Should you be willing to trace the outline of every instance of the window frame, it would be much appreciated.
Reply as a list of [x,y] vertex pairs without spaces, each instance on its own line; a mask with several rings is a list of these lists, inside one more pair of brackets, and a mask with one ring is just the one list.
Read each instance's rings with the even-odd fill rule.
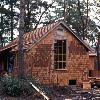
[[[54,62],[54,68],[55,70],[66,70],[66,66],[67,66],[66,60],[67,61],[67,40],[66,39],[56,39],[54,43],[54,56],[53,57],[54,57],[54,61],[53,62]],[[58,52],[57,54],[55,53],[55,43],[57,43],[57,40],[58,42],[61,41],[62,42],[62,45],[58,46],[58,48],[61,46],[62,47],[62,50],[63,52],[62,53],[59,53],[59,51]],[[55,56],[57,56],[58,57],[58,60],[57,61],[55,60]],[[58,63],[58,65],[57,66],[55,66],[56,63]],[[66,51],[63,51],[64,50],[64,48],[66,49]],[[63,41],[65,42],[65,44],[63,44]],[[59,58],[59,56],[61,56],[61,58]],[[59,50],[59,49],[56,49]],[[64,64],[66,64],[64,65]],[[64,46],[65,46],[65,47]],[[60,59],[61,59],[61,60]],[[61,65],[60,65],[61,64]]]

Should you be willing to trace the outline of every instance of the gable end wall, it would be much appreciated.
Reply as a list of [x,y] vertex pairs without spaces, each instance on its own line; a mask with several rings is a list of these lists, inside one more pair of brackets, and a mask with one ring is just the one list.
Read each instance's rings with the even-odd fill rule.
[[89,68],[89,56],[88,52],[84,46],[68,31],[64,31],[64,37],[66,38],[67,42],[67,54],[66,59],[67,57],[66,64],[66,69],[60,70],[56,70],[54,69],[53,60],[53,52],[54,34],[56,31],[56,29],[55,29],[44,38],[36,45],[29,51],[25,54],[25,64],[27,69],[25,73],[32,74],[32,76],[37,78],[40,82],[44,84],[59,85],[64,86],[62,85],[67,85],[69,84],[69,80],[76,80],[78,85],[82,83],[83,81],[87,81],[88,80],[87,76],[86,71],[90,70],[92,68]]

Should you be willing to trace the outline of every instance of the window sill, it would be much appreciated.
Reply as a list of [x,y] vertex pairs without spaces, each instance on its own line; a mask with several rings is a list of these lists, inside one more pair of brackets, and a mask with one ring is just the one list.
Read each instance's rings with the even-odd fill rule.
[[59,71],[67,71],[67,69],[54,69],[52,70]]

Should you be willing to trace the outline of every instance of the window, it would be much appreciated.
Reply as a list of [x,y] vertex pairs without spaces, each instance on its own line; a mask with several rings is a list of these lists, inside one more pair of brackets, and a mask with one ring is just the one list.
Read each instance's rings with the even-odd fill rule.
[[64,29],[62,28],[58,28],[57,30],[57,34],[55,35],[60,36],[62,36],[60,37],[64,36]]
[[56,40],[56,43],[54,43],[54,68],[57,69],[65,69],[66,65],[66,40]]
[[69,80],[69,85],[76,85],[76,80]]

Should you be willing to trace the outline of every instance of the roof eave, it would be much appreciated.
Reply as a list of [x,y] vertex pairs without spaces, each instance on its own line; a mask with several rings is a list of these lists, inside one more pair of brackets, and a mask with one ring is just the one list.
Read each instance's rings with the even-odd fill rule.
[[63,24],[74,36],[85,46],[88,50],[92,52],[95,51],[93,48],[88,45],[75,34],[72,29],[67,26],[64,22],[61,22],[61,24]]

